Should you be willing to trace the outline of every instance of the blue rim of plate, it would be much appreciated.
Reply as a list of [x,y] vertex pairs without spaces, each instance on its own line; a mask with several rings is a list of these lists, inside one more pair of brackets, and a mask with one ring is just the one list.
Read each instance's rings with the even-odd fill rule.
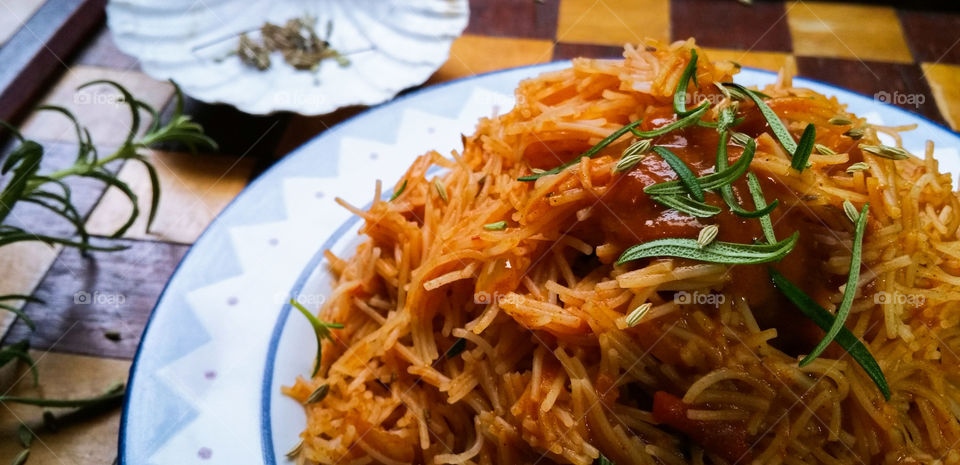
[[[143,350],[143,343],[154,321],[157,310],[164,301],[171,283],[191,257],[197,253],[197,246],[212,230],[227,226],[220,224],[223,217],[241,203],[254,188],[268,179],[318,139],[336,134],[349,123],[365,116],[369,113],[419,96],[430,91],[462,83],[521,70],[556,67],[571,64],[570,59],[493,71],[420,88],[401,95],[394,99],[367,109],[341,122],[305,142],[256,177],[223,209],[197,239],[178,264],[158,297],[157,302],[146,323],[136,352],[132,361],[119,429],[118,454],[119,465],[129,465],[125,452],[127,444],[128,422],[130,411],[130,394],[136,383],[139,365]],[[263,374],[260,412],[261,418],[261,441],[264,463],[268,465],[276,465],[270,414],[270,406],[272,398],[272,376],[274,369],[276,353],[283,327],[290,314],[292,308],[287,302],[280,311],[271,334]],[[959,139],[959,133],[927,117],[885,102],[878,101],[872,97],[819,80],[802,77],[795,77],[801,86],[804,82],[814,83],[842,94],[851,94],[872,100],[877,105],[898,114],[916,118]],[[312,257],[290,290],[290,295],[296,295],[322,260],[324,250],[331,246],[358,221],[359,217],[353,217],[341,225]],[[742,67],[741,69],[776,77],[776,72],[750,67]]]

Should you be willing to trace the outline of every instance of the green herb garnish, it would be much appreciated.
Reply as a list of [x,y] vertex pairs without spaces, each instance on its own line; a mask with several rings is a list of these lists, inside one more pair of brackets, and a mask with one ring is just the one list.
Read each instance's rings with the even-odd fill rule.
[[[717,151],[722,150],[722,162],[719,152],[717,158],[717,172],[697,178],[692,181],[683,182],[683,178],[679,181],[670,181],[654,184],[644,188],[644,192],[652,195],[679,194],[684,193],[689,182],[695,182],[698,187],[703,190],[710,190],[729,185],[746,172],[754,156],[756,145],[754,141],[750,139],[741,156],[733,165],[727,168],[725,136],[721,136],[721,143]],[[654,150],[660,149],[667,150],[657,146]]]
[[[772,268],[768,271],[776,287],[806,316],[824,331],[829,331],[835,324],[837,318],[788,280],[781,274]],[[850,354],[853,359],[860,365],[877,386],[886,400],[890,399],[891,393],[883,372],[874,358],[864,344],[845,327],[841,326],[835,337],[835,341]]]
[[494,231],[504,230],[508,223],[505,220],[496,222],[483,225],[483,229]]
[[294,299],[290,299],[289,303],[301,312],[307,319],[313,328],[315,333],[317,345],[317,352],[315,364],[311,377],[315,377],[319,371],[322,360],[322,341],[331,337],[330,329],[342,329],[344,326],[338,323],[330,323],[319,320],[315,315],[308,310],[301,304]]
[[[705,200],[703,189],[700,184],[697,178],[686,164],[676,155],[664,147],[657,146],[653,148],[654,152],[661,156],[679,177],[679,183],[683,185],[687,192],[697,201],[702,202]],[[657,185],[652,185],[643,190],[649,194],[663,194],[669,192],[650,192],[650,188]]]
[[398,198],[405,190],[407,186],[408,180],[404,179],[403,183],[400,186],[390,197],[390,201],[392,201]]
[[[775,209],[780,201],[776,200],[769,205],[765,205],[754,211],[748,211],[741,207],[734,194],[732,186],[733,179],[728,183],[718,186],[721,196],[732,212],[739,216],[747,218],[758,218],[767,215]],[[722,131],[720,135],[720,141],[718,145],[716,159],[716,169],[717,173],[722,173],[729,170],[727,158],[727,141],[728,131]],[[749,159],[744,165],[744,172],[752,160],[756,145],[752,138],[747,138],[744,152],[735,164],[739,164],[744,159],[749,157]],[[702,179],[701,185],[705,184]],[[738,174],[734,179],[739,178]]]
[[789,131],[782,122],[779,117],[763,100],[760,93],[750,90],[743,86],[735,83],[722,83],[729,88],[735,89],[752,100],[766,120],[775,136],[786,151],[792,155],[796,153],[797,149],[797,144],[792,137]]
[[571,160],[553,169],[540,172],[518,178],[519,181],[534,181],[545,175],[557,174],[572,166],[577,164],[584,157],[592,158],[603,149],[636,127],[641,124],[642,120],[637,120],[615,131],[585,152]]
[[466,338],[458,338],[450,347],[445,354],[445,358],[450,359],[455,357],[461,354],[465,350],[466,346]]
[[695,85],[697,85],[696,76],[698,56],[695,49],[690,50],[691,57],[688,63],[682,73],[676,87],[673,100],[673,104],[674,110],[677,115],[684,116],[690,113],[686,108],[686,102],[687,88],[692,77]]
[[792,236],[774,244],[744,244],[724,242],[715,242],[701,248],[695,239],[676,238],[660,239],[632,246],[621,255],[615,265],[621,265],[627,262],[643,258],[656,257],[671,257],[684,258],[712,263],[737,265],[766,263],[780,260],[795,248],[800,232],[795,232]]
[[[768,206],[765,199],[762,189],[757,178],[752,172],[747,172],[747,181],[749,190],[754,203],[755,208],[759,211],[766,211],[768,207],[777,205],[778,200],[776,200]],[[769,212],[758,217],[763,232],[766,239],[769,244],[773,244],[777,242]]]
[[648,302],[642,304],[630,312],[626,317],[625,321],[628,327],[633,327],[637,325],[649,311],[652,307],[652,303]]
[[799,143],[797,145],[796,152],[793,153],[791,165],[795,170],[802,172],[805,168],[809,167],[809,158],[815,145],[815,128],[812,123],[807,125],[801,136]]
[[695,217],[703,218],[712,217],[722,212],[721,208],[702,202],[692,199],[685,195],[667,194],[669,195],[651,195],[650,198],[660,204]]
[[865,204],[861,210],[856,222],[848,276],[841,302],[836,311],[836,317],[824,337],[806,357],[800,361],[800,366],[805,366],[814,361],[836,337],[844,325],[850,311],[857,289],[860,273],[862,243],[868,216],[869,204]]
[[306,400],[304,404],[311,404],[319,402],[323,400],[328,394],[330,389],[329,384],[324,383],[314,390]]
[[859,171],[864,171],[870,168],[869,164],[865,162],[858,162],[850,165],[846,170],[847,173],[852,174]]
[[634,135],[640,138],[651,138],[663,135],[673,131],[685,128],[697,124],[700,120],[699,118],[706,112],[709,107],[709,101],[704,103],[690,111],[689,113],[673,122],[656,129],[645,131],[640,131],[633,129],[630,130]]
[[860,149],[883,158],[894,160],[901,160],[909,158],[910,156],[909,152],[901,148],[882,145],[860,145]]
[[700,248],[702,248],[708,245],[714,241],[717,237],[719,232],[719,226],[712,224],[704,227],[698,234],[697,243]]

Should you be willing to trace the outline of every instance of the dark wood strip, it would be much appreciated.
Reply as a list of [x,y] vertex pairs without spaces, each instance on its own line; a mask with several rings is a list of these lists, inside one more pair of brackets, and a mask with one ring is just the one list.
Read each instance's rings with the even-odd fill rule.
[[46,2],[34,15],[0,50],[0,120],[12,121],[19,117],[41,91],[47,88],[53,76],[67,69],[67,59],[88,33],[103,22],[106,0],[59,0]]
[[755,2],[749,6],[730,1],[700,0],[671,0],[670,22],[673,40],[684,40],[694,36],[698,45],[706,47],[756,51],[771,51],[788,52],[792,50],[792,44],[783,2]]
[[960,13],[940,12],[912,10],[900,10],[899,15],[906,40],[916,60],[922,62],[941,62],[955,64],[960,64]]
[[23,321],[17,321],[3,340],[3,345],[29,339],[33,348],[57,352],[130,359],[134,355],[145,325],[162,289],[189,246],[147,241],[122,240],[109,243],[126,245],[128,249],[118,252],[94,252],[85,257],[75,249],[64,249],[32,295],[46,302],[26,304],[25,311],[37,325],[36,331],[31,331]]
[[533,38],[554,40],[557,31],[559,12],[559,0],[513,0],[479,1],[475,0],[470,2],[470,19],[465,33],[469,34],[491,36]]
[[581,44],[565,43],[561,42],[556,44],[554,48],[553,60],[559,60],[570,59],[578,57],[601,58],[623,58],[623,47],[615,46],[599,45]]
[[799,75],[831,83],[882,101],[895,104],[907,110],[924,116],[941,124],[946,124],[931,93],[929,86],[923,77],[923,72],[919,65],[872,62],[861,62],[857,60],[816,57],[796,57]]

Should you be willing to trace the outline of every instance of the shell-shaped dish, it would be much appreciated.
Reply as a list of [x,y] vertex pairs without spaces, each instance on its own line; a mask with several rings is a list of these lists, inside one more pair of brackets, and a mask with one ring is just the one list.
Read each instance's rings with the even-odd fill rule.
[[[451,43],[466,27],[469,11],[467,0],[111,0],[107,6],[108,22],[118,48],[140,60],[144,72],[157,79],[173,79],[192,97],[209,103],[226,103],[250,114],[266,114],[278,111],[290,111],[307,115],[325,114],[348,105],[372,105],[388,100],[404,89],[423,83],[448,57]],[[349,64],[341,67],[334,59],[323,60],[317,70],[298,70],[284,62],[279,51],[271,55],[272,66],[262,71],[242,63],[234,53],[241,33],[255,31],[266,21],[282,25],[288,20],[307,16],[316,18],[316,32],[323,37],[328,21],[332,26],[329,41],[334,48],[347,56]]]

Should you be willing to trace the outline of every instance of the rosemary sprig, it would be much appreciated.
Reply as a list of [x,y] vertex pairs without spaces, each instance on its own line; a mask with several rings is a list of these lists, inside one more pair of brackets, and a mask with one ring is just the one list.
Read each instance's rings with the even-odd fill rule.
[[310,377],[315,377],[319,371],[322,360],[322,344],[324,339],[331,338],[330,329],[341,329],[345,327],[341,324],[337,323],[330,323],[319,320],[315,315],[305,308],[302,304],[291,298],[289,303],[304,315],[314,329],[317,345],[317,353],[314,368]]
[[800,366],[805,366],[814,361],[836,337],[844,325],[849,314],[856,292],[860,274],[860,270],[863,238],[868,216],[869,204],[864,204],[856,222],[848,276],[842,299],[837,309],[835,318],[824,337],[806,357],[800,361]]
[[[0,224],[5,220],[17,202],[34,203],[59,215],[73,226],[80,240],[36,234],[7,225],[0,229],[0,246],[19,241],[37,241],[74,247],[85,250],[115,251],[124,247],[105,247],[92,245],[82,218],[72,204],[70,190],[64,179],[71,177],[83,177],[95,179],[120,190],[131,202],[132,210],[125,223],[112,234],[111,238],[121,237],[140,215],[137,197],[133,190],[106,166],[113,163],[129,160],[141,163],[147,170],[151,184],[152,196],[147,228],[152,226],[159,205],[160,191],[159,178],[153,165],[141,151],[157,143],[171,141],[184,143],[193,151],[199,146],[216,148],[216,143],[203,133],[202,127],[183,114],[182,94],[175,83],[176,106],[170,121],[162,126],[157,110],[136,98],[120,84],[110,80],[99,80],[83,84],[79,89],[98,84],[111,86],[121,94],[131,116],[131,124],[124,142],[113,154],[100,158],[88,129],[82,126],[70,111],[62,107],[45,105],[38,107],[38,111],[49,111],[61,114],[73,124],[79,152],[72,166],[47,174],[39,174],[40,163],[45,149],[37,142],[25,139],[18,131],[6,125],[21,143],[8,157],[0,170],[0,174],[11,174],[10,181],[0,194]],[[141,112],[148,112],[153,118],[153,122],[144,135],[137,139],[142,122]]]
[[696,76],[698,56],[695,49],[690,49],[691,58],[684,69],[676,86],[673,101],[674,110],[677,115],[684,116],[690,113],[686,108],[686,102],[687,88],[692,77],[695,85],[698,85]]
[[642,122],[642,120],[637,120],[615,131],[585,152],[579,155],[573,159],[561,165],[550,170],[547,170],[518,178],[519,181],[534,181],[544,176],[560,173],[571,166],[576,165],[583,157],[587,157],[591,158],[597,154],[603,149],[624,135],[632,130]]
[[[824,331],[830,330],[834,325],[837,318],[825,309],[776,270],[770,268],[768,271],[776,288],[782,292],[798,309]],[[860,365],[877,386],[886,400],[890,400],[891,394],[889,386],[881,369],[876,361],[864,344],[845,327],[841,327],[834,340],[850,354],[853,359]]]
[[[767,205],[762,189],[757,178],[752,172],[747,172],[747,179],[748,187],[757,212],[766,211],[771,206],[776,206],[779,201],[775,199],[771,204]],[[777,242],[769,212],[758,217],[763,232],[766,239],[769,244],[773,244]]]
[[[46,303],[42,300],[31,296],[11,294],[12,295],[4,295],[0,296],[0,309],[9,311],[13,313],[23,321],[31,330],[35,330],[36,326],[32,319],[19,308],[4,302],[5,301],[19,301],[37,303]],[[2,367],[3,363],[0,363],[0,367]]]
[[392,201],[397,199],[405,190],[407,186],[408,180],[404,179],[403,183],[400,186],[391,196],[389,200]]
[[815,138],[816,134],[815,127],[812,123],[807,125],[801,136],[795,152],[793,154],[791,165],[797,171],[802,172],[805,168],[809,167],[809,159],[815,144]]
[[[766,216],[778,206],[779,200],[775,199],[773,203],[759,207],[754,211],[750,211],[743,208],[735,197],[731,184],[727,183],[719,186],[720,195],[733,213],[739,216],[747,218],[758,218]],[[727,149],[727,144],[728,132],[723,130],[720,134],[720,141],[718,145],[716,157],[716,172],[720,173],[728,170]],[[744,151],[737,163],[748,157],[752,160],[756,145],[755,141],[751,138],[746,139],[746,146]],[[744,165],[749,167],[749,161]]]
[[707,112],[710,105],[708,101],[690,111],[684,116],[673,122],[656,129],[647,131],[640,131],[633,129],[630,130],[634,135],[640,138],[651,138],[663,135],[673,131],[685,128],[696,124],[700,121],[700,117]]
[[[656,154],[657,152],[679,177],[679,182],[694,199],[702,203],[705,199],[703,189],[697,178],[683,160],[664,147],[657,146],[652,149]],[[645,187],[644,191],[649,194],[666,193],[676,193],[674,192],[650,192],[649,188],[657,185]]]
[[[728,186],[746,172],[755,154],[756,145],[754,141],[750,139],[741,156],[733,165],[727,167],[725,138],[721,135],[721,143],[717,150],[723,152],[717,154],[717,172],[684,182],[682,176],[680,181],[670,181],[654,184],[644,188],[644,193],[663,195],[670,194],[674,195],[689,192],[687,187],[688,183],[695,182],[701,190],[710,190]],[[655,147],[654,150],[661,153],[658,149],[669,152],[661,147]],[[677,155],[670,153],[673,157]]]
[[35,362],[29,353],[29,341],[25,340],[7,346],[0,350],[0,368],[15,360],[19,360],[28,366],[32,375],[34,386],[39,385],[39,373]]
[[796,231],[792,236],[774,244],[744,244],[724,242],[714,242],[707,246],[701,248],[695,239],[677,238],[661,239],[635,245],[627,249],[619,258],[615,265],[621,265],[627,262],[643,258],[656,257],[671,257],[684,258],[712,263],[725,264],[757,264],[778,261],[788,254],[795,247],[800,233]]
[[766,120],[777,139],[787,152],[792,155],[797,152],[797,144],[793,139],[789,131],[782,122],[779,117],[763,100],[763,94],[749,89],[741,85],[731,82],[722,84],[728,88],[734,90],[752,100]]
[[684,195],[668,194],[670,195],[651,195],[650,198],[660,204],[695,217],[702,218],[712,217],[722,212],[721,208],[701,202]]

